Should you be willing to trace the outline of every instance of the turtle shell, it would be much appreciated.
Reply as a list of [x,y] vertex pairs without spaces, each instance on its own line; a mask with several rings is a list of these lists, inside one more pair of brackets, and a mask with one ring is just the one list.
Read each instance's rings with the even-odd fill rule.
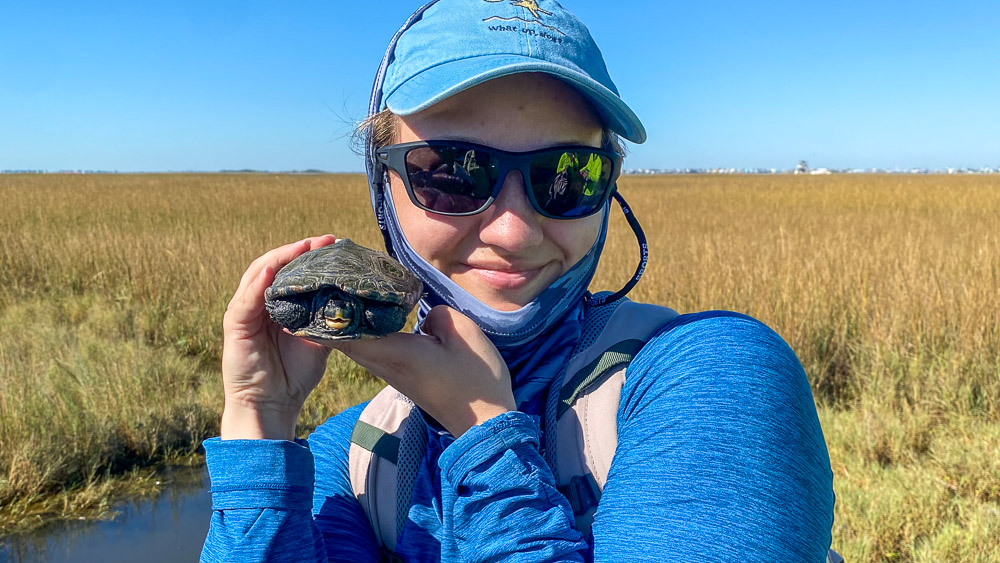
[[349,239],[341,239],[334,244],[311,250],[295,258],[278,272],[273,283],[265,292],[266,298],[271,299],[313,292],[324,288],[333,287],[360,298],[402,306],[408,311],[414,306],[421,296],[423,287],[421,281],[388,254],[358,245]]

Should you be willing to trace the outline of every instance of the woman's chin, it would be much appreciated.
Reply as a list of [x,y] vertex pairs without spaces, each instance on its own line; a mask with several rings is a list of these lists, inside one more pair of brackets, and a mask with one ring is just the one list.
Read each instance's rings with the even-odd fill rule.
[[531,299],[514,301],[509,298],[504,298],[491,299],[479,299],[486,305],[498,311],[505,312],[509,312],[519,310],[532,300]]
[[529,292],[513,290],[500,291],[490,288],[478,287],[480,288],[464,288],[474,297],[487,306],[493,309],[504,312],[515,311],[522,308],[533,300],[540,292]]

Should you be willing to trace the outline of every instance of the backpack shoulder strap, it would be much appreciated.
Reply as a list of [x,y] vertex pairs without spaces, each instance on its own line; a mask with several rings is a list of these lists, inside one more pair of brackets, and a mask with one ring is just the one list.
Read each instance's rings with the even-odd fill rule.
[[[581,397],[589,389],[609,375],[625,368],[653,336],[679,315],[672,309],[655,305],[636,303],[624,298],[617,301],[585,310],[584,327],[581,339],[573,353],[565,371],[556,407],[556,419],[561,418]],[[619,398],[613,400],[616,413]]]
[[380,544],[391,553],[402,530],[409,508],[413,487],[426,447],[426,428],[423,418],[414,412],[416,408],[411,401],[392,387],[387,387],[372,399],[362,412],[353,430],[349,452],[349,474],[354,494],[366,514]]
[[581,338],[570,359],[562,385],[565,394],[572,395],[594,381],[599,374],[613,367],[627,364],[649,339],[678,315],[673,309],[651,304],[637,303],[624,298],[614,302],[586,309],[584,315],[584,326]]
[[651,338],[678,315],[673,309],[621,300],[585,310],[583,335],[568,364],[558,394],[553,393],[547,406],[547,427],[556,431],[546,433],[546,452],[561,492],[567,497],[577,517],[577,528],[587,534],[617,447],[617,411],[627,366]]
[[[594,310],[585,312],[584,335],[569,364],[556,408],[556,420],[558,457],[565,477],[556,476],[560,491],[568,498],[576,516],[578,529],[588,534],[617,445],[617,411],[628,365],[646,343],[679,315],[675,311],[661,307],[636,303],[624,299],[618,302],[602,306],[606,310],[595,314]],[[844,558],[830,548],[825,563],[844,563]]]

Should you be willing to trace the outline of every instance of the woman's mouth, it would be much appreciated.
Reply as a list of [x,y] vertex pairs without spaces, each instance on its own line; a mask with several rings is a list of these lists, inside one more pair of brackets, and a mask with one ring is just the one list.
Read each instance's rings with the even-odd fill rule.
[[473,273],[487,285],[496,290],[510,291],[523,289],[536,279],[543,270],[545,266],[541,266],[534,268],[513,268],[481,267],[469,265],[470,271]]

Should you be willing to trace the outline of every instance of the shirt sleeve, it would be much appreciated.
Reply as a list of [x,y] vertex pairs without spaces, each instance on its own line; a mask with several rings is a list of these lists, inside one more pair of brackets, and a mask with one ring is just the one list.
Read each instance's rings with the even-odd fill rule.
[[[350,433],[363,405],[358,405],[328,420],[307,440],[225,440],[214,438],[205,441],[206,458],[212,485],[213,512],[209,531],[201,556],[202,562],[291,561],[341,561],[362,562],[379,560],[373,533],[351,490],[347,473],[347,455]],[[316,474],[321,478],[314,485]]]
[[539,428],[527,414],[514,411],[499,416],[472,428],[445,449],[438,461],[440,470],[444,525],[451,524],[457,550],[463,561],[539,562],[544,561],[583,561],[589,545],[575,527],[573,513],[566,499],[557,491],[552,473],[539,451]]
[[642,349],[628,369],[617,417],[618,445],[593,525],[596,561],[665,561],[823,561],[830,545],[834,500],[830,462],[807,378],[793,352],[776,334],[760,322],[736,313],[713,312],[681,316]]

